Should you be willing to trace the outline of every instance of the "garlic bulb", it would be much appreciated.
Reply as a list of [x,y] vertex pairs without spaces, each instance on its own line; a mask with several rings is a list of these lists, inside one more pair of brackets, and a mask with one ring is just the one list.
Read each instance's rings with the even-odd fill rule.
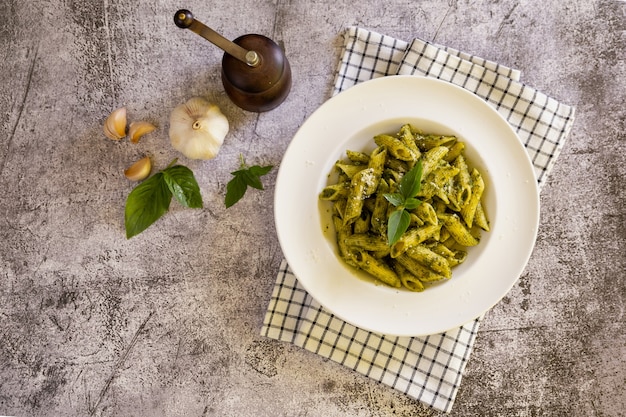
[[212,159],[217,155],[226,135],[229,130],[229,123],[227,118],[223,115],[218,106],[201,97],[195,97],[178,106],[171,112],[169,134],[172,146],[190,159]]

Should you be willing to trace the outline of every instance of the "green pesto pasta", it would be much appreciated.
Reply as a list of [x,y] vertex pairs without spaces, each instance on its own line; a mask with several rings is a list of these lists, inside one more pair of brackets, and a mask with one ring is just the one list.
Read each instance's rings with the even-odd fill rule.
[[[451,279],[453,275],[453,268],[467,260],[467,247],[479,245],[481,231],[489,231],[489,221],[482,200],[486,186],[482,174],[464,157],[465,145],[454,136],[422,132],[410,124],[403,124],[396,133],[382,132],[372,137],[377,149],[369,153],[346,149],[347,159],[337,162],[334,168],[338,174],[338,181],[325,187],[319,194],[320,199],[330,202],[333,206],[332,212],[340,258],[352,267],[363,270],[383,284],[412,291],[423,291],[434,283]],[[416,164],[422,167],[419,190],[416,197],[420,201],[417,207],[408,209],[408,228],[393,245],[389,245],[387,234],[389,217],[398,208],[388,202],[384,195],[397,192],[401,180]]]

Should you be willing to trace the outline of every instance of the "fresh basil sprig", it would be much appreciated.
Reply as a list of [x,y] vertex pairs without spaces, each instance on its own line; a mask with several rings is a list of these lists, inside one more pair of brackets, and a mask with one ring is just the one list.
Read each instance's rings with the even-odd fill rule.
[[414,167],[402,177],[398,189],[399,192],[393,193],[385,193],[384,197],[396,208],[389,217],[387,230],[388,240],[390,246],[394,245],[407,230],[410,223],[410,215],[408,211],[418,207],[422,201],[414,197],[420,192],[422,172],[423,170],[421,160],[419,160]]
[[260,177],[268,173],[274,166],[265,166],[263,167],[256,165],[250,167],[246,164],[242,155],[240,155],[240,165],[239,170],[232,172],[233,178],[227,183],[227,191],[225,197],[225,204],[228,209],[243,197],[247,190],[248,186],[261,190],[264,190]]
[[182,205],[189,208],[202,208],[203,204],[199,187],[192,171],[187,166],[175,165],[176,159],[170,163],[166,169],[162,170],[135,187],[127,197],[125,209],[125,226],[127,239],[137,235],[145,230],[168,211],[172,196]]

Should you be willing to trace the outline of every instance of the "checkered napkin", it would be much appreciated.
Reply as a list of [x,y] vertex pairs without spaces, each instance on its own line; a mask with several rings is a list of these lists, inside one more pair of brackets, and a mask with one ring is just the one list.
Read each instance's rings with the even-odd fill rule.
[[[317,303],[300,285],[287,263],[282,261],[261,331],[262,335],[294,344],[336,362],[398,390],[436,409],[447,412],[451,409],[475,340],[482,317],[444,333],[422,337],[398,337],[374,333],[357,328],[334,316]],[[362,81],[394,74],[413,74],[441,79],[463,87],[484,99],[505,117],[525,145],[534,166],[539,188],[544,185],[568,135],[574,121],[574,108],[563,104],[520,82],[520,72],[490,61],[417,39],[410,43],[356,27],[349,27],[345,34],[345,47],[335,80],[334,95]]]

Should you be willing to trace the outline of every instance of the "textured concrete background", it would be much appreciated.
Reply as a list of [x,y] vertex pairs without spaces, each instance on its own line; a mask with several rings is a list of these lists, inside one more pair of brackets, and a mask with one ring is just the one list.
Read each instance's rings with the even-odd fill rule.
[[[276,169],[266,177],[266,191],[249,192],[241,202],[226,211],[222,202],[226,185],[241,153],[251,163],[279,165],[289,141],[302,122],[329,97],[345,28],[354,24],[407,40],[419,36],[522,69],[523,81],[577,108],[576,125],[542,195],[542,217],[537,246],[519,283],[485,318],[451,416],[626,416],[625,240],[626,110],[626,3],[608,0],[541,1],[537,0],[415,1],[249,0],[171,2],[166,0],[3,0],[0,5],[0,196],[0,416],[437,416],[436,412],[384,386],[298,348],[258,336],[282,253],[275,234],[272,203]],[[177,203],[157,224],[129,242],[124,237],[123,206],[132,185],[121,173],[131,162],[148,153],[160,170],[178,155],[168,144],[167,127],[170,109],[194,95],[206,95],[221,107],[233,126],[217,159],[203,163],[180,159],[196,173],[206,207],[202,210],[182,209]],[[190,8],[198,18],[230,38],[255,31],[284,42],[294,73],[294,87],[287,101],[275,111],[259,115],[239,110],[225,96],[219,78],[220,51],[200,38],[173,25],[172,14],[180,7]],[[136,144],[111,142],[102,135],[102,122],[112,109],[126,104],[131,120],[150,120],[160,128]]]

